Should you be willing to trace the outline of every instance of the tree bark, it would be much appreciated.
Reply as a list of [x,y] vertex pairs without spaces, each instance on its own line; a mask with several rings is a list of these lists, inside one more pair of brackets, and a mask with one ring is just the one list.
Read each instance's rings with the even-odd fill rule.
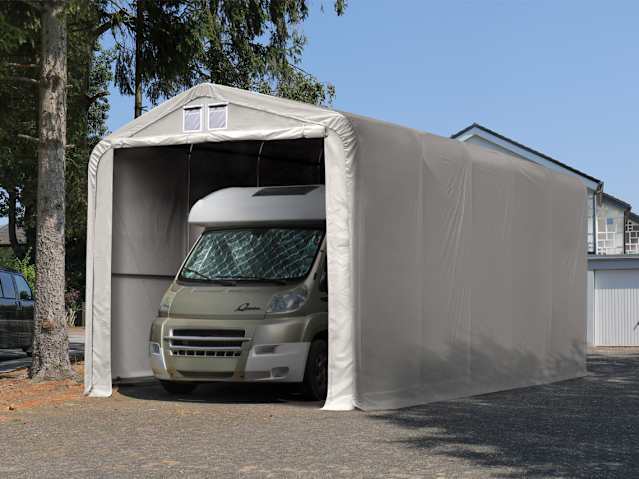
[[69,360],[64,298],[65,284],[65,168],[66,114],[67,38],[64,0],[46,0],[41,3],[42,56],[40,88],[36,247],[36,266],[37,270],[35,312],[35,327],[33,347],[33,360],[30,372],[31,377],[38,380],[67,378],[74,375]]
[[10,187],[8,190],[8,230],[10,243],[13,253],[16,258],[21,258],[22,256],[21,246],[18,241],[16,228],[17,228],[16,216],[17,202],[17,193],[15,187]]
[[143,37],[144,20],[143,15],[143,0],[136,0],[136,18],[135,41],[135,76],[134,80],[135,92],[134,118],[139,117],[142,113],[142,101],[143,97],[142,88],[142,61],[141,56]]

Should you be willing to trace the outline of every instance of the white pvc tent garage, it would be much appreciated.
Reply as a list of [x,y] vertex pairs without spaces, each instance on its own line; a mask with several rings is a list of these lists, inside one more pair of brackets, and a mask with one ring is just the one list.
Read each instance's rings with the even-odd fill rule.
[[200,197],[224,186],[254,186],[259,175],[263,184],[312,183],[325,178],[329,283],[329,388],[325,408],[339,410],[396,408],[438,400],[566,379],[585,374],[586,280],[585,225],[586,192],[578,180],[494,151],[362,117],[218,85],[202,84],[172,98],[101,141],[91,155],[89,170],[86,306],[87,310],[85,392],[93,396],[110,396],[112,379],[149,376],[147,336],[163,292],[185,256],[194,236],[187,223],[188,208]]

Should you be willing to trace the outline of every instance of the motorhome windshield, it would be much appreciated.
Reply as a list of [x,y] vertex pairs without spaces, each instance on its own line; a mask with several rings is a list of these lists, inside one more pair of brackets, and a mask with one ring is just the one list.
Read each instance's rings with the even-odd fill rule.
[[179,279],[190,281],[231,281],[252,280],[257,281],[301,279],[309,273],[324,235],[324,229],[292,228],[249,228],[245,229],[219,230],[205,231],[182,268]]

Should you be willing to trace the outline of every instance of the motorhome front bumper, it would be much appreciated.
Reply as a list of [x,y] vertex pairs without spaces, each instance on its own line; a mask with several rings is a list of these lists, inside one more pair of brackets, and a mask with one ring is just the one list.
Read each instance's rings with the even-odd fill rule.
[[302,382],[310,343],[306,342],[290,343],[255,345],[247,352],[245,361],[241,356],[236,359],[218,356],[204,355],[170,357],[169,361],[165,361],[165,351],[151,352],[150,357],[151,367],[155,377],[164,380],[205,381],[290,382]]
[[156,342],[150,342],[149,344],[150,362],[151,368],[154,376],[159,379],[166,380],[170,379],[164,359],[163,352],[160,343]]
[[311,343],[305,342],[299,342],[295,343],[267,344],[253,346],[248,354],[248,358],[246,363],[244,379],[248,381],[269,381],[292,382],[302,382],[304,377],[304,372],[309,349]]
[[303,331],[306,318],[298,318],[270,323],[262,321],[258,323],[237,321],[199,321],[175,320],[164,318],[161,327],[153,331],[150,346],[150,358],[153,375],[159,379],[177,381],[245,381],[302,382],[310,343],[300,341]]

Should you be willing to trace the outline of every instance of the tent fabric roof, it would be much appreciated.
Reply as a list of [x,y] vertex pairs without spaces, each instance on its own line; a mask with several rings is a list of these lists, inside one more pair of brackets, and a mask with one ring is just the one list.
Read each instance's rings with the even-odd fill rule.
[[[261,139],[269,140],[303,138],[320,138],[326,136],[326,129],[333,131],[340,139],[344,150],[353,158],[356,153],[356,136],[346,115],[335,111],[309,104],[211,83],[202,83],[183,92],[159,105],[123,126],[99,142],[92,152],[89,162],[89,186],[96,176],[99,160],[110,150],[117,148],[203,143],[209,141],[227,141]],[[203,98],[222,103],[237,105],[254,111],[297,120],[300,125],[296,128],[269,128],[264,125],[254,131],[240,131],[233,129],[188,133],[175,129],[160,135],[154,134],[146,135],[145,130],[161,121],[172,113],[178,111],[190,103]]]
[[297,118],[306,122],[327,125],[333,125],[343,119],[343,115],[328,109],[309,104],[248,91],[226,86],[209,83],[202,83],[168,100],[118,129],[107,137],[106,141],[132,137],[140,133],[147,127],[170,113],[199,98],[208,98],[220,101],[243,105],[249,108],[271,112],[284,110],[286,115],[293,118]]

